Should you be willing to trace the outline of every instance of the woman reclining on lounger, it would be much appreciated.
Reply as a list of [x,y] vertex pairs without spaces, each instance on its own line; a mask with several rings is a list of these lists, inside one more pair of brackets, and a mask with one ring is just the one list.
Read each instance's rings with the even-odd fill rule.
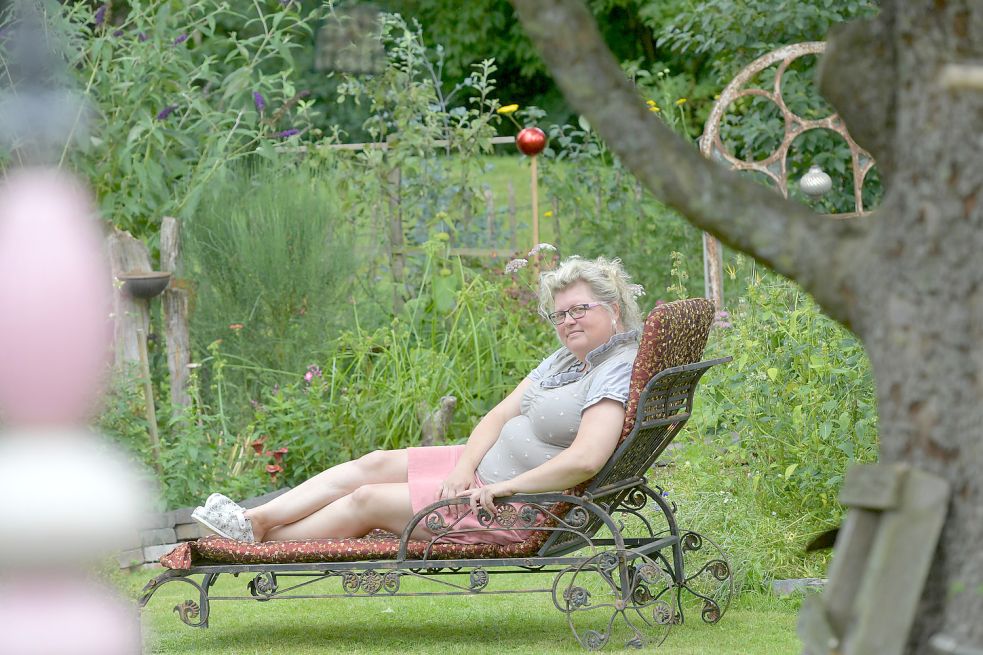
[[[555,327],[562,347],[544,360],[502,401],[479,421],[465,445],[424,447],[372,452],[358,459],[332,467],[261,506],[245,510],[221,494],[213,494],[191,515],[210,529],[227,538],[248,542],[330,538],[360,537],[377,528],[400,534],[414,514],[436,500],[467,496],[473,511],[456,524],[455,529],[481,527],[475,514],[480,506],[492,511],[494,498],[520,493],[552,492],[570,488],[594,476],[612,455],[622,432],[632,366],[638,345],[639,311],[629,279],[618,260],[570,258],[554,270],[540,275],[540,309]],[[450,532],[441,539],[459,543],[512,543],[526,538],[522,531]],[[433,536],[421,521],[414,530],[412,538],[429,539]],[[447,517],[455,510],[445,507]]]

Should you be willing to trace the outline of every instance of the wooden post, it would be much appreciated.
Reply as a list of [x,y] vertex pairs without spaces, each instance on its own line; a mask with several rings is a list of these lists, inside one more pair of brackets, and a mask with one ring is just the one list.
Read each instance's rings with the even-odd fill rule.
[[[117,283],[114,286],[113,310],[114,316],[114,360],[117,370],[124,370],[131,366],[140,366],[140,350],[138,330],[146,332],[149,328],[149,315],[146,303],[133,298],[123,292],[121,284]],[[131,271],[146,272],[151,271],[148,248],[141,241],[133,237],[130,233],[114,228],[107,238],[106,247],[110,262],[112,276],[115,282],[118,275]]]
[[514,185],[510,179],[507,186],[508,190],[508,208],[510,232],[510,245],[513,255],[517,250],[517,225],[516,202]]
[[[153,463],[158,475],[162,475],[162,468],[160,454],[160,445],[152,382],[147,351],[147,335],[143,329],[138,329],[139,351],[141,374],[145,399],[144,405],[148,424]],[[146,306],[150,301],[144,300],[136,300]]]
[[539,244],[539,239],[538,190],[538,156],[531,156],[531,191],[532,213],[532,248]]
[[561,252],[561,229],[559,215],[559,201],[558,197],[554,195],[552,198],[552,206],[553,218],[554,232],[553,245],[557,248],[557,252]]
[[172,413],[175,417],[190,404],[188,385],[190,357],[190,339],[188,321],[190,292],[184,280],[178,278],[178,263],[180,259],[180,237],[178,220],[172,217],[162,218],[160,250],[161,256],[161,270],[172,273],[171,281],[167,289],[163,292],[162,301],[171,388]]
[[722,254],[721,243],[708,233],[703,233],[705,297],[713,302],[717,311],[721,311],[724,307],[723,295],[722,264]]
[[800,613],[798,632],[809,655],[863,655],[869,653],[900,655],[906,651],[906,643],[942,529],[948,504],[949,481],[903,464],[855,465],[849,469],[839,499],[850,510],[837,537],[829,577],[823,596],[808,596]]
[[484,193],[486,208],[486,231],[488,246],[494,248],[495,246],[495,212],[493,195],[490,188],[485,188]]
[[[399,165],[393,165],[387,177],[387,190],[390,218],[389,228],[390,244],[390,262],[393,281],[393,314],[401,313],[404,301],[403,294],[405,282],[405,247],[401,214],[401,171]],[[390,150],[395,141],[394,135],[389,135],[386,140]]]

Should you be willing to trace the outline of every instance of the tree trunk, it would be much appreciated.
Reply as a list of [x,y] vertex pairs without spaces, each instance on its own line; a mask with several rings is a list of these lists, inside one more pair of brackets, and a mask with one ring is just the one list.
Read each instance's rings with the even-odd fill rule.
[[884,0],[878,18],[834,32],[822,68],[822,88],[843,116],[854,138],[874,155],[887,192],[878,212],[858,221],[828,221],[707,161],[647,112],[602,41],[589,14],[578,0],[512,0],[524,25],[574,108],[585,115],[609,146],[653,193],[701,228],[799,282],[830,315],[854,330],[865,344],[874,370],[879,406],[882,461],[903,461],[946,478],[953,488],[949,512],[910,637],[909,653],[927,653],[929,637],[942,633],[967,646],[983,646],[983,529],[980,471],[983,467],[983,300],[983,211],[978,196],[983,184],[983,160],[977,135],[983,122],[983,92],[942,87],[942,69],[946,64],[983,62],[983,3],[966,0]]

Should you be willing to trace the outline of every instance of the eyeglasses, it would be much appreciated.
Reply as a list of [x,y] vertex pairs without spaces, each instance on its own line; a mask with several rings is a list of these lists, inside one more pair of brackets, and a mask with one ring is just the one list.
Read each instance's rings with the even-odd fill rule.
[[564,311],[557,311],[549,314],[545,317],[554,325],[559,325],[563,323],[568,315],[574,319],[579,319],[584,317],[589,309],[606,304],[602,302],[596,302],[594,303],[587,303],[575,305]]

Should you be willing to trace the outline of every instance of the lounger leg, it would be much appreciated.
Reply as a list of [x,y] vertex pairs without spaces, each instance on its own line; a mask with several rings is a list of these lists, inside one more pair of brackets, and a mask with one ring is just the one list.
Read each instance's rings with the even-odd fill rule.
[[198,591],[199,598],[197,602],[192,599],[185,600],[174,607],[174,611],[178,613],[180,619],[187,625],[193,627],[208,628],[209,605],[207,588],[212,585],[217,574],[206,574],[202,586],[189,578],[185,574],[173,571],[167,571],[148,582],[144,589],[138,604],[142,610],[160,587],[170,582],[183,582],[192,586]]

